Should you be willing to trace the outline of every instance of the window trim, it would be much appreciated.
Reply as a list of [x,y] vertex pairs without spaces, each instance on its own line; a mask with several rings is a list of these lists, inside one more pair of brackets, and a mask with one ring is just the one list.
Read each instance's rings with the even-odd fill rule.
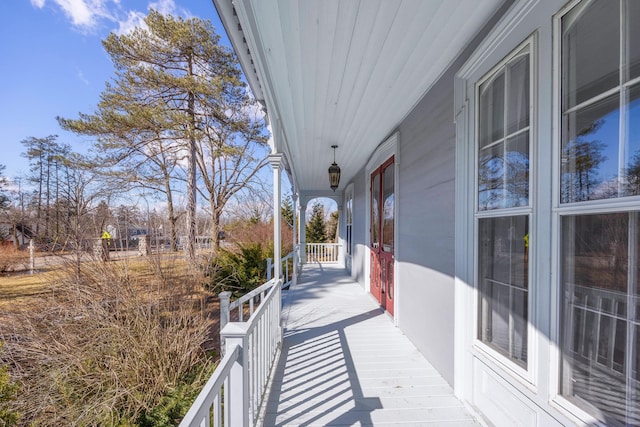
[[[481,340],[478,335],[480,291],[478,278],[479,270],[479,220],[485,218],[502,217],[518,215],[527,215],[529,224],[529,236],[536,236],[536,226],[533,213],[536,205],[536,180],[532,177],[537,176],[537,158],[536,154],[537,140],[537,92],[539,85],[537,77],[537,37],[534,33],[517,45],[473,83],[473,94],[474,108],[473,117],[468,117],[473,130],[473,165],[470,171],[469,181],[473,183],[473,200],[471,213],[473,224],[473,248],[472,253],[473,271],[472,282],[474,286],[473,317],[472,321],[473,337],[473,348],[477,351],[476,355],[497,364],[525,383],[529,387],[535,386],[538,360],[537,343],[534,324],[536,291],[533,280],[536,262],[535,253],[535,239],[531,239],[529,247],[527,340],[527,363],[525,368]],[[529,186],[528,205],[524,206],[483,210],[479,210],[479,187],[478,183],[480,86],[491,79],[513,59],[521,55],[528,47],[529,63],[529,133]]]
[[[396,195],[394,227],[394,241],[398,242],[400,207],[400,202],[399,198],[401,185],[399,177],[400,163],[400,155],[399,151],[400,139],[400,132],[396,130],[382,142],[378,146],[370,157],[364,169],[365,191],[365,237],[364,246],[367,252],[364,257],[365,267],[365,271],[364,275],[365,285],[364,289],[370,293],[371,291],[370,272],[371,270],[369,248],[370,248],[371,208],[371,202],[370,198],[371,190],[371,174],[386,161],[390,158],[394,157],[395,170],[394,171],[394,190]],[[394,251],[394,285],[395,307],[399,307],[400,301],[402,297],[402,287],[399,281],[399,271],[400,247],[396,244]],[[401,310],[394,309],[393,321],[396,326],[400,325],[401,317]]]
[[[548,160],[553,156],[552,138],[553,116],[550,111],[553,94],[552,80],[553,70],[552,16],[566,5],[567,0],[520,0],[511,4],[455,75],[453,113],[456,135],[455,163],[456,167],[455,199],[456,231],[455,278],[456,320],[454,387],[457,395],[468,400],[482,409],[497,410],[487,399],[480,397],[470,378],[483,383],[490,376],[504,387],[512,388],[525,397],[526,405],[540,414],[551,409],[549,404],[553,379],[549,381],[550,353],[555,348],[550,338],[555,326],[551,319],[555,295],[551,279],[552,271],[551,241],[553,200],[549,195],[552,189],[552,166]],[[532,239],[530,248],[531,284],[536,288],[531,290],[532,309],[529,313],[529,323],[535,326],[534,342],[529,349],[529,372],[513,371],[498,358],[486,354],[475,345],[476,334],[477,304],[475,283],[477,276],[474,259],[477,241],[474,237],[475,179],[475,122],[474,83],[530,36],[534,38],[535,45],[531,53],[533,72],[530,77],[534,83],[534,89],[531,138],[534,142],[531,153],[532,159],[546,159],[530,165],[530,172],[534,177],[531,182],[530,194],[533,214],[531,218],[530,231]],[[557,410],[553,416],[567,424],[582,421],[569,412]]]
[[[563,341],[561,341],[564,322],[562,310],[564,303],[562,276],[562,252],[561,248],[562,230],[561,224],[563,217],[567,216],[615,213],[627,213],[640,210],[638,206],[640,195],[561,203],[561,190],[562,168],[561,163],[562,129],[562,18],[572,9],[584,1],[584,7],[590,3],[585,0],[571,0],[553,16],[552,23],[553,51],[553,65],[552,132],[551,139],[553,147],[552,164],[552,212],[550,213],[552,225],[551,282],[555,290],[551,300],[552,326],[550,340],[553,344],[550,355],[549,388],[550,404],[568,416],[575,417],[582,423],[600,425],[603,421],[583,409],[561,394]],[[622,108],[622,88],[640,83],[640,76],[625,82],[620,77],[616,87],[605,91],[592,98],[577,105],[571,109],[577,109],[594,103],[596,99],[600,99],[615,93],[620,93],[620,105]],[[623,52],[627,39],[620,41],[620,62],[617,67],[619,75],[625,60]],[[621,22],[620,35],[625,37],[625,24]],[[622,113],[619,129],[625,125]],[[624,2],[619,0],[621,7],[624,7]],[[627,330],[627,340],[631,335]],[[627,342],[627,348],[631,345]]]
[[[347,262],[347,266],[350,272],[352,268],[353,252],[354,248],[353,239],[354,196],[354,184],[350,182],[345,189],[344,205],[345,237],[345,259]],[[349,202],[351,202],[351,222],[349,222]]]

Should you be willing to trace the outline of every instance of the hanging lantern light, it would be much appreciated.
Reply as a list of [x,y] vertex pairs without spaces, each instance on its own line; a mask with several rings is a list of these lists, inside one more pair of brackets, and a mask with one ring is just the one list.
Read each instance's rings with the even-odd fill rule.
[[332,145],[334,152],[334,160],[332,164],[328,169],[329,177],[330,187],[334,192],[338,188],[340,179],[340,175],[341,171],[339,167],[335,161],[335,151],[338,146],[336,145]]

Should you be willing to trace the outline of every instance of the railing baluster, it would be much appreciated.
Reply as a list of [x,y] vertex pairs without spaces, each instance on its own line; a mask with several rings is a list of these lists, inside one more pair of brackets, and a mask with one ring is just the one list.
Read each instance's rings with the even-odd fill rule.
[[306,246],[305,251],[307,255],[307,262],[330,263],[335,263],[339,262],[339,243],[307,243]]
[[[180,427],[241,426],[253,425],[257,420],[261,406],[264,402],[268,378],[273,364],[277,362],[276,357],[281,340],[281,334],[279,329],[280,304],[282,280],[272,280],[228,305],[228,310],[238,309],[240,322],[227,322],[220,334],[226,342],[225,355],[181,423]],[[243,322],[243,305],[249,300],[251,315],[247,322]],[[260,302],[257,308],[253,305],[255,296],[260,296]],[[224,317],[221,313],[221,325]]]

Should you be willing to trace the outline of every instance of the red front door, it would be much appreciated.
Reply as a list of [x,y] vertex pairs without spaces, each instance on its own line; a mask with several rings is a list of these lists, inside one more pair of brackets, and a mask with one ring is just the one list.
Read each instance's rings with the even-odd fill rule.
[[370,273],[371,292],[376,298],[384,309],[393,315],[394,309],[394,230],[395,208],[394,179],[394,158],[393,156],[371,174],[371,209],[370,250],[371,254]]

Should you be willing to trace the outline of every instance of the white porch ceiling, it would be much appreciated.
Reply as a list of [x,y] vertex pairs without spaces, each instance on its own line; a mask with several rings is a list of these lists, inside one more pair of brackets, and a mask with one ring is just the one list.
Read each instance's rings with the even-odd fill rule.
[[277,150],[287,154],[288,163],[299,190],[320,194],[329,188],[327,169],[333,161],[332,145],[337,143],[336,160],[342,171],[340,191],[366,163],[376,147],[395,130],[404,118],[499,7],[502,0],[213,0],[237,52],[256,96],[266,103]]

